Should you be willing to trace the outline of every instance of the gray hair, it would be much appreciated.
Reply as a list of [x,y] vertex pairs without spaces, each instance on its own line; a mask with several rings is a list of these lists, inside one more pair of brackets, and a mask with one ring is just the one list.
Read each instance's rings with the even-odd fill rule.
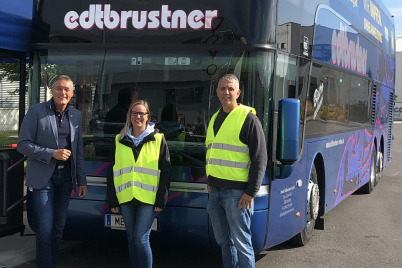
[[66,75],[58,75],[52,79],[51,84],[51,88],[53,88],[53,86],[57,81],[64,80],[70,81],[72,84],[72,88],[74,91],[74,83],[70,77]]
[[238,90],[240,85],[238,77],[234,74],[226,74],[224,75],[220,78],[218,82],[218,86],[222,79],[225,79],[233,83],[236,83],[237,85]]

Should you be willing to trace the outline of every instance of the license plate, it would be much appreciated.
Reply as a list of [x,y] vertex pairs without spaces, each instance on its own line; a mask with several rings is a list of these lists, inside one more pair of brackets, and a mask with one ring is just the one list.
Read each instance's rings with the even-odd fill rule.
[[[118,214],[106,214],[105,217],[105,227],[112,228],[110,229],[124,230],[126,229],[125,226],[124,220],[122,215]],[[151,229],[153,231],[157,231],[158,222],[156,221],[159,219],[155,218],[154,218]]]
[[116,229],[125,230],[125,227],[124,220],[122,216],[123,215],[115,214],[106,214],[105,217],[105,227],[108,227],[112,229]]

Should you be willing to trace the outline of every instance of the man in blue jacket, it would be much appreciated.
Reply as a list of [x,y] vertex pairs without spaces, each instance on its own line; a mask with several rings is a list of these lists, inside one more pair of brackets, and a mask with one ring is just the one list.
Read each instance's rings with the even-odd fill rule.
[[27,156],[26,185],[33,188],[31,203],[29,205],[32,209],[35,216],[36,234],[36,245],[37,267],[55,267],[59,245],[61,240],[71,193],[78,186],[77,192],[79,197],[84,198],[87,191],[84,165],[81,124],[82,118],[81,112],[68,105],[74,93],[74,86],[70,77],[61,74],[54,79],[51,91],[53,98],[46,102],[32,105],[25,116],[19,134],[17,150]]

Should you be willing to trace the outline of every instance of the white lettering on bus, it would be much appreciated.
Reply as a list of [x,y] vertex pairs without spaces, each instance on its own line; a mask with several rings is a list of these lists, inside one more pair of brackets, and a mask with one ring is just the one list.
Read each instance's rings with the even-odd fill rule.
[[313,102],[315,110],[314,112],[313,119],[315,119],[322,105],[323,101],[323,95],[324,85],[322,82],[319,86],[314,92]]
[[357,38],[357,42],[348,39],[347,32],[347,26],[345,26],[341,22],[339,34],[336,30],[333,30],[332,39],[332,50],[331,48],[332,63],[342,67],[365,75],[367,71],[367,49],[363,48],[360,44],[359,36]]
[[281,212],[279,216],[282,217],[294,211],[295,209],[293,206],[292,208],[286,211],[282,212]]
[[343,139],[335,140],[331,140],[331,142],[327,142],[326,144],[326,148],[329,148],[344,144],[344,139],[342,138]]
[[295,186],[291,186],[291,187],[283,189],[280,191],[280,194],[288,193],[289,192],[295,190],[296,187]]
[[182,10],[171,11],[168,5],[162,5],[161,10],[145,11],[135,11],[131,10],[118,12],[111,9],[111,4],[90,4],[88,10],[84,11],[80,14],[75,11],[71,11],[67,12],[64,18],[64,25],[70,30],[75,30],[80,27],[85,30],[90,30],[95,26],[103,31],[105,27],[110,30],[121,29],[127,29],[130,21],[133,28],[137,30],[148,29],[157,29],[161,27],[165,29],[186,29],[189,27],[194,30],[205,29],[212,29],[212,22],[218,15],[218,10],[205,10],[205,12],[198,10],[193,10],[188,14]]

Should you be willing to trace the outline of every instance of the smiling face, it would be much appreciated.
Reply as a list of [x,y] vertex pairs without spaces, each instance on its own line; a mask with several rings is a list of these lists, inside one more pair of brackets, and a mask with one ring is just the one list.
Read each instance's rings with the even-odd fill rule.
[[216,88],[217,95],[222,105],[224,112],[228,113],[234,109],[238,106],[237,101],[237,100],[240,95],[240,91],[238,82],[236,80],[232,80],[232,81],[225,78],[222,78],[219,82],[217,90]]
[[67,106],[71,99],[74,93],[72,81],[66,80],[67,79],[63,79],[56,81],[53,85],[51,91],[56,108],[61,112],[63,112]]
[[149,112],[144,105],[140,104],[133,106],[130,112],[130,119],[133,129],[134,132],[139,133],[137,132],[142,133],[146,128],[149,121]]

